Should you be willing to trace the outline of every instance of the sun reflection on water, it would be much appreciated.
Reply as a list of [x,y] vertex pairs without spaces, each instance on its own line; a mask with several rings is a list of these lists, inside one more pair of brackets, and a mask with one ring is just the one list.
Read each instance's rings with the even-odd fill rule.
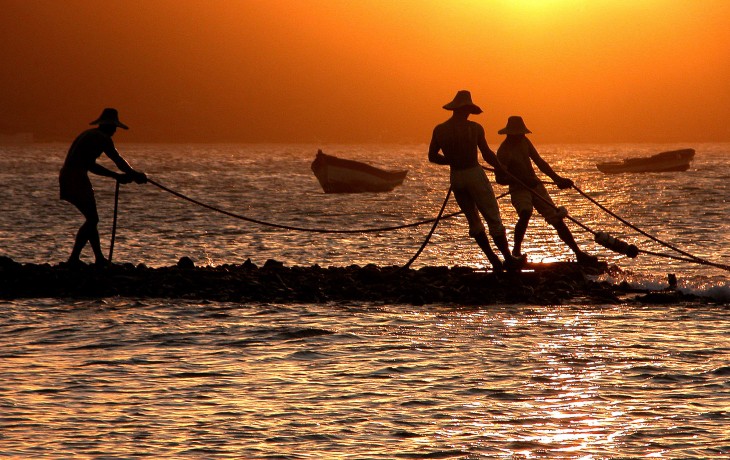
[[397,305],[252,305],[112,299],[104,303],[81,302],[74,305],[11,303],[6,306],[1,338],[3,386],[3,444],[20,458],[36,458],[52,449],[102,456],[258,458],[277,455],[298,458],[571,458],[661,457],[708,458],[725,448],[727,395],[721,391],[727,383],[727,310],[673,307],[504,305],[485,308],[431,305],[420,307]]

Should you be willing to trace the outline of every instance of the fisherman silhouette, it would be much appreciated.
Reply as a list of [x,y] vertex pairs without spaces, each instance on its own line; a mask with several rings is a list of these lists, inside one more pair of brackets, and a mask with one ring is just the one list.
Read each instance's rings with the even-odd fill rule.
[[[515,225],[513,255],[522,256],[521,247],[533,210],[536,209],[557,231],[558,235],[576,255],[579,263],[586,264],[594,264],[598,261],[597,257],[585,253],[578,246],[570,230],[563,220],[567,214],[566,208],[557,208],[533,169],[532,162],[545,174],[552,179],[560,189],[567,189],[574,185],[572,180],[559,176],[541,156],[526,135],[530,133],[521,116],[509,116],[506,127],[497,132],[507,136],[498,149],[497,158],[508,173],[504,174],[500,171],[494,174],[499,184],[508,185],[512,204],[518,215],[518,221]],[[538,194],[540,198],[533,196]]]
[[[469,225],[469,233],[475,240],[490,262],[495,272],[502,271],[504,267],[509,270],[518,269],[524,261],[510,254],[505,228],[502,222],[498,204],[491,185],[483,169],[479,164],[477,149],[481,152],[482,158],[496,169],[501,169],[495,153],[488,147],[483,127],[476,122],[468,120],[469,114],[480,114],[482,109],[472,102],[470,91],[460,90],[452,101],[442,107],[453,112],[452,117],[434,128],[428,154],[429,161],[437,164],[450,166],[450,180],[455,198],[466,217]],[[484,226],[480,217],[480,212],[486,222],[494,243],[504,257],[504,265],[491,247]]]
[[[147,181],[146,175],[133,169],[115,148],[112,138],[118,127],[128,129],[126,125],[120,122],[117,110],[112,108],[105,108],[100,116],[89,124],[99,126],[87,130],[78,135],[71,145],[59,174],[60,198],[76,206],[86,219],[79,229],[68,263],[72,265],[81,264],[80,255],[87,242],[91,245],[95,258],[95,265],[104,266],[108,264],[102,253],[97,225],[99,220],[94,192],[88,173],[113,178],[122,183],[134,182],[141,184]],[[95,162],[102,153],[106,154],[124,174],[116,173]]]

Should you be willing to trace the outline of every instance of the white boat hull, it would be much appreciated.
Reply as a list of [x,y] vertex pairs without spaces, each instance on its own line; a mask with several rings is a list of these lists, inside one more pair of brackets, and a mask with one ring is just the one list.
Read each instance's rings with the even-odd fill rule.
[[694,149],[682,149],[678,150],[664,152],[648,157],[626,159],[622,161],[607,162],[595,164],[598,170],[606,174],[657,172],[684,171],[688,170],[695,153]]
[[365,163],[338,158],[324,153],[320,150],[311,167],[325,193],[352,193],[375,192],[387,192],[402,184],[407,174],[407,170],[390,171],[377,168]]

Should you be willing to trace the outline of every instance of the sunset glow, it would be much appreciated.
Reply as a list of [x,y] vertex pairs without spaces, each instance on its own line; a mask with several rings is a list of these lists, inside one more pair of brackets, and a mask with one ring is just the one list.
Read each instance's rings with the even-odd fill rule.
[[628,1],[532,0],[386,1],[350,2],[334,0],[290,1],[132,1],[110,4],[84,0],[54,1],[0,0],[3,10],[0,93],[4,108],[0,129],[4,133],[31,131],[41,138],[67,140],[103,106],[116,105],[133,128],[125,139],[142,141],[271,142],[427,142],[431,125],[445,117],[441,107],[459,89],[470,89],[485,111],[481,118],[491,143],[499,141],[496,131],[509,115],[522,114],[540,142],[693,142],[730,140],[730,84],[729,33],[730,3],[719,0],[642,0]]

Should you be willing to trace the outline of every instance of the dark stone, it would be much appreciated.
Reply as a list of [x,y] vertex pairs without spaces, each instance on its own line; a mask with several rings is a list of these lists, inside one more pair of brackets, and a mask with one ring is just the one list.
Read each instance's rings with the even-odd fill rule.
[[187,256],[182,256],[179,260],[177,264],[177,267],[183,269],[191,269],[195,268],[195,265],[192,259]]
[[[182,257],[176,266],[150,268],[145,265],[121,264],[102,269],[86,264],[20,264],[7,257],[0,257],[0,298],[73,297],[97,298],[110,296],[183,298],[211,301],[250,302],[370,302],[384,303],[482,305],[505,304],[556,304],[574,301],[599,304],[626,301],[627,286],[618,286],[605,282],[592,282],[577,264],[562,263],[546,264],[532,264],[528,272],[496,274],[467,267],[425,267],[415,270],[396,266],[382,267],[374,265],[321,268],[317,265],[286,267],[280,261],[268,260],[260,271],[250,260],[238,265],[196,267],[190,257]],[[676,292],[654,293],[632,289],[645,295],[636,299],[641,302],[664,303],[684,302],[695,298]]]
[[284,263],[273,259],[268,259],[265,263],[263,267],[265,269],[279,269],[284,267]]

